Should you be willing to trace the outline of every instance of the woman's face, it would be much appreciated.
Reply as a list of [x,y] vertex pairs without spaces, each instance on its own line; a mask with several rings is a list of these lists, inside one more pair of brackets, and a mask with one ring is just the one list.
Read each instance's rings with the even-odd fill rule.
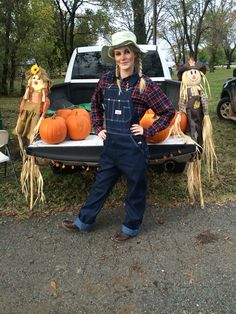
[[120,48],[114,49],[114,56],[116,64],[118,65],[121,73],[124,72],[131,74],[132,74],[134,70],[135,56],[134,52],[128,47],[124,47]]

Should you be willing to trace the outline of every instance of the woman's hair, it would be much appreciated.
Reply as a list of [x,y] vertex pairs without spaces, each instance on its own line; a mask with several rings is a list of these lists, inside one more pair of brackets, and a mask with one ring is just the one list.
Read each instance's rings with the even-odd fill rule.
[[[143,78],[142,67],[142,60],[140,50],[135,47],[135,46],[131,44],[126,46],[129,48],[133,53],[134,51],[135,59],[135,63],[139,64],[138,65],[138,74],[140,79],[139,86],[140,93],[142,93],[145,91],[146,85],[145,79]],[[119,79],[120,73],[119,67],[120,66],[116,65],[115,73],[116,77],[116,81],[119,89],[121,92],[121,88],[120,77]]]

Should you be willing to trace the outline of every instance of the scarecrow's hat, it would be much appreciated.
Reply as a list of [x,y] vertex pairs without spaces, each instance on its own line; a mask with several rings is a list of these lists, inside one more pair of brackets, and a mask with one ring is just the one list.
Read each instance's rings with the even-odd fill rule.
[[205,64],[199,62],[195,62],[192,58],[189,58],[187,62],[188,63],[186,63],[178,68],[177,76],[180,81],[182,80],[182,74],[186,71],[193,69],[195,69],[204,73],[205,75],[206,71],[206,67]]

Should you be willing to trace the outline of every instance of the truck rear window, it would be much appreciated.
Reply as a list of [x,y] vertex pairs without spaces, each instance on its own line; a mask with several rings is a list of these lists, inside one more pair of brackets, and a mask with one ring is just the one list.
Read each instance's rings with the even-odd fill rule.
[[[72,79],[94,79],[99,78],[105,73],[109,71],[114,70],[114,66],[111,64],[104,64],[101,59],[101,53],[97,51],[93,52],[78,53],[75,60],[72,73]],[[157,51],[149,51],[143,59],[143,73],[150,77],[163,77],[164,75],[162,65]]]

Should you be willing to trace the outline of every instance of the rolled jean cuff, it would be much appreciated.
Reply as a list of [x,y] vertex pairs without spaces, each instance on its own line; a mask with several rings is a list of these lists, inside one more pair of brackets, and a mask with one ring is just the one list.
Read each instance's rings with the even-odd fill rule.
[[79,217],[76,217],[74,221],[73,221],[76,226],[81,230],[85,230],[87,231],[91,230],[91,229],[93,225],[94,224],[87,224],[82,222]]
[[134,237],[138,235],[139,231],[139,229],[131,229],[126,226],[122,224],[121,227],[121,231],[127,234],[132,237]]

